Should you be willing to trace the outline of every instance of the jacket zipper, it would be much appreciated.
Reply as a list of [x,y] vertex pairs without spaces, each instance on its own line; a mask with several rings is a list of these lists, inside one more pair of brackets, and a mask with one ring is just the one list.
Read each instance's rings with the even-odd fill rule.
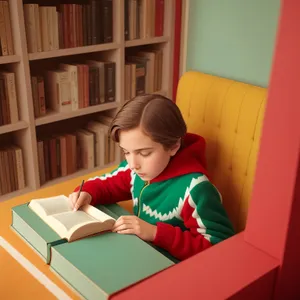
[[138,207],[138,216],[137,214],[138,218],[140,215],[141,203],[142,205],[141,201],[141,197],[143,192],[146,187],[150,185],[150,181],[147,181],[141,191],[139,196]]

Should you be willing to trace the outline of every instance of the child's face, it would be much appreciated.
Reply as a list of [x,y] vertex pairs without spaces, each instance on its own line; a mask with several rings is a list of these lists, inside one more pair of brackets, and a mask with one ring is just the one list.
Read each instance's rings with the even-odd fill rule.
[[150,137],[144,134],[140,128],[136,128],[126,131],[121,131],[119,135],[119,144],[124,153],[129,166],[142,180],[147,181],[154,179],[156,177],[165,169],[169,162],[171,156],[175,155],[179,147],[171,150],[165,150],[163,146],[159,143],[154,142]]

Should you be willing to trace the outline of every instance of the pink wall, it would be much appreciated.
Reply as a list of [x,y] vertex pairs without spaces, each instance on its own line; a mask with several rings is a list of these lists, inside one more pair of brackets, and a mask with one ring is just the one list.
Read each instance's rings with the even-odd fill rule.
[[272,256],[278,259],[282,268],[279,274],[276,291],[279,295],[284,294],[286,299],[290,299],[294,293],[300,296],[300,287],[299,283],[300,273],[300,261],[299,257],[300,249],[300,222],[299,175],[300,123],[300,78],[299,74],[300,66],[300,0],[284,0],[282,4],[281,16],[269,90],[268,103],[265,118],[260,153],[258,160],[258,167],[245,235],[245,240],[261,249]]

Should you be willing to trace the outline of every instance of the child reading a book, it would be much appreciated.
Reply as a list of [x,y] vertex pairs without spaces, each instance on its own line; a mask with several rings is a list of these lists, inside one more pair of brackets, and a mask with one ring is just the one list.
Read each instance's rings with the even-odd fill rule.
[[186,125],[179,109],[174,102],[167,98],[159,95],[144,95],[138,96],[124,104],[113,119],[110,130],[111,138],[117,143],[123,151],[126,159],[112,172],[99,177],[91,178],[86,181],[78,198],[78,186],[69,197],[75,210],[85,204],[109,204],[133,198],[133,207],[134,215],[120,217],[114,224],[113,231],[122,234],[134,234],[144,240],[164,249],[179,260],[183,260],[233,235],[234,230],[222,204],[222,198],[216,187],[210,182],[205,160],[205,141],[202,137],[195,134],[187,133]]

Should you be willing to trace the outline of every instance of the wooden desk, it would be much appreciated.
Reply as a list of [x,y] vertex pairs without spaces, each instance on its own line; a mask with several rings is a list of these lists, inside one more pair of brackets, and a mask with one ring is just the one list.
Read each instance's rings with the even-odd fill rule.
[[[82,179],[87,179],[99,175],[95,172],[86,176],[79,177],[51,187],[46,188],[0,203],[0,294],[0,298],[13,300],[18,299],[41,299],[45,300],[52,299],[81,299],[78,295],[59,279],[55,274],[51,272],[49,267],[34,250],[29,247],[17,234],[10,229],[11,219],[11,207],[28,202],[34,198],[48,197],[62,194],[69,195],[77,185],[79,185]],[[120,205],[128,209],[129,202],[125,202]],[[108,168],[105,172],[111,171]]]

